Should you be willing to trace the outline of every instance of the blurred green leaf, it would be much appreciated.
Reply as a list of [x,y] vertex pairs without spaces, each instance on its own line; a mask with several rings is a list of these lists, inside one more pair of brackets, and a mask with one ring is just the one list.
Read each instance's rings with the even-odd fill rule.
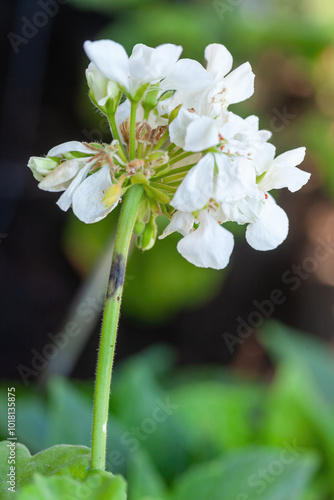
[[185,440],[184,430],[178,419],[178,408],[168,392],[164,391],[153,374],[144,356],[135,356],[125,362],[119,370],[116,382],[113,389],[111,401],[112,411],[127,429],[126,433],[122,436],[122,440],[127,446],[130,456],[141,448],[148,452],[157,468],[167,480],[174,476],[180,469],[184,468],[187,462],[187,454],[188,444]]
[[191,499],[206,500],[262,500],[298,500],[302,494],[306,492],[317,467],[317,457],[311,453],[297,456],[286,456],[286,449],[249,448],[228,454],[220,460],[206,464],[194,467],[183,475],[177,482],[171,500],[187,500]]
[[129,500],[141,500],[150,496],[161,500],[165,498],[166,494],[166,487],[162,478],[156,469],[151,459],[147,453],[142,450],[138,450],[130,459],[127,478],[128,478],[129,490]]
[[258,387],[254,386],[245,387],[214,382],[201,382],[183,386],[170,391],[171,399],[179,406],[178,415],[182,421],[190,442],[200,450],[220,452],[236,447],[243,446],[252,441],[255,431],[256,423],[255,419],[257,407],[263,392]]

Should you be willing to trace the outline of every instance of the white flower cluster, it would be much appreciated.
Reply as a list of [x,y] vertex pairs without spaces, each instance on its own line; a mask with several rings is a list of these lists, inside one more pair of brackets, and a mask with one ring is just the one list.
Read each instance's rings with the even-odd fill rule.
[[135,46],[129,58],[123,46],[109,39],[94,42],[86,41],[83,48],[91,61],[86,72],[92,102],[108,117],[114,139],[111,144],[69,142],[51,149],[45,158],[32,157],[28,163],[43,190],[64,191],[57,204],[65,211],[71,206],[78,218],[87,223],[96,222],[106,216],[118,203],[127,190],[134,184],[143,184],[145,195],[135,228],[139,237],[139,245],[144,249],[152,248],[156,238],[155,217],[162,213],[172,219],[160,238],[177,231],[183,235],[177,246],[178,251],[189,261],[197,266],[221,269],[227,266],[234,244],[233,234],[222,226],[227,220],[247,225],[246,240],[256,250],[270,250],[282,243],[288,234],[288,217],[268,192],[272,189],[288,188],[292,192],[301,188],[311,176],[297,167],[303,160],[306,148],[298,148],[275,157],[275,147],[267,141],[272,137],[269,131],[259,129],[259,120],[255,115],[244,119],[228,110],[229,105],[240,102],[250,97],[254,91],[254,75],[248,62],[232,70],[232,56],[222,44],[211,44],[205,48],[206,68],[192,59],[179,59],[183,48],[170,44],[163,44],[154,49],[141,44]]

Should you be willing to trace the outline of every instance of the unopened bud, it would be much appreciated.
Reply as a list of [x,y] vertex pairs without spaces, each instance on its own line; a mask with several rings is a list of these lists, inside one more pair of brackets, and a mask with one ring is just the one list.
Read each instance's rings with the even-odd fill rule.
[[145,228],[145,223],[142,221],[137,221],[134,226],[134,230],[135,234],[140,235],[141,235]]
[[31,170],[35,179],[39,182],[43,180],[45,176],[46,176],[57,167],[58,163],[60,162],[60,158],[56,159],[45,157],[30,157],[28,164],[28,166]]
[[86,77],[90,92],[91,99],[101,110],[107,114],[114,114],[116,111],[122,93],[117,83],[114,82],[106,78],[97,68],[93,63],[90,63],[86,71]]
[[157,226],[155,220],[155,218],[152,213],[149,221],[146,225],[141,238],[141,247],[143,251],[148,250],[152,248],[156,240],[157,234]]

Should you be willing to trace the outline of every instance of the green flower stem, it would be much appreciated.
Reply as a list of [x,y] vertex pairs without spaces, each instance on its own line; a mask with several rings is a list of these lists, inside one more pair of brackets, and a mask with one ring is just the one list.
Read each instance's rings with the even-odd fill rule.
[[119,152],[122,160],[126,163],[127,163],[126,153],[125,152],[119,135],[117,127],[115,118],[115,114],[108,116],[110,127],[112,131],[113,139],[117,140],[119,143]]
[[131,187],[126,194],[119,219],[113,253],[110,275],[107,292],[103,318],[96,374],[93,413],[92,450],[91,469],[105,470],[105,463],[108,413],[109,407],[110,387],[114,354],[119,317],[125,271],[131,237],[138,212],[143,196],[143,186],[138,184]]
[[129,145],[130,153],[130,160],[131,160],[135,159],[136,153],[136,137],[135,139],[136,131],[135,127],[136,125],[136,115],[137,103],[132,101],[131,103],[130,122],[130,141]]

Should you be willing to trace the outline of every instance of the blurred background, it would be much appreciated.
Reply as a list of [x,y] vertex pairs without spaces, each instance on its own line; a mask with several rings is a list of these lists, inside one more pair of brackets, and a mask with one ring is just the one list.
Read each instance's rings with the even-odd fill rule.
[[[255,310],[254,301],[268,300],[273,289],[280,289],[286,298],[267,315],[333,343],[334,259],[329,250],[323,259],[312,260],[319,239],[330,240],[334,231],[334,154],[332,146],[334,131],[334,7],[330,0],[315,3],[310,0],[216,0],[212,1],[96,0],[35,0],[7,1],[2,0],[1,24],[3,36],[1,47],[1,155],[0,268],[3,275],[0,302],[3,332],[0,365],[2,377],[20,378],[17,365],[31,366],[33,348],[40,353],[50,333],[54,335],[61,331],[78,304],[86,304],[82,288],[85,279],[99,272],[97,268],[115,226],[116,214],[92,226],[83,224],[55,205],[58,195],[40,191],[26,164],[29,156],[45,154],[53,145],[70,140],[89,141],[110,139],[107,125],[88,100],[84,71],[88,62],[81,46],[86,39],[110,38],[124,45],[129,54],[137,41],[153,46],[165,42],[180,44],[184,47],[183,56],[203,61],[204,46],[213,42],[224,43],[234,56],[234,67],[249,60],[256,75],[255,95],[243,104],[233,106],[233,111],[245,116],[253,113],[260,116],[260,128],[271,130],[278,153],[300,146],[307,146],[307,156],[301,168],[312,173],[310,182],[298,193],[280,192],[279,201],[290,217],[290,234],[282,246],[272,252],[256,252],[246,244],[242,226],[236,236],[238,241],[228,270],[220,272],[193,268],[176,251],[177,235],[158,242],[154,249],[144,254],[134,249],[128,269],[117,353],[118,360],[160,340],[176,346],[179,364],[210,363],[227,364],[251,374],[266,372],[269,363],[254,334],[229,348],[225,333],[236,336],[240,317],[245,320]],[[92,319],[86,321],[86,334],[71,341],[73,352],[61,370],[80,378],[91,377],[94,371],[99,328],[99,306],[91,303]]]
[[[14,380],[19,392],[18,436],[34,452],[58,442],[89,444],[92,384],[98,347],[101,306],[117,215],[115,211],[98,224],[84,225],[69,212],[64,214],[55,203],[59,195],[41,191],[26,165],[29,157],[45,155],[52,146],[67,141],[110,141],[110,134],[104,119],[89,102],[84,72],[88,62],[81,46],[86,39],[112,38],[130,51],[138,41],[153,46],[166,42],[183,45],[183,56],[203,61],[204,47],[213,42],[225,44],[234,57],[234,67],[249,60],[256,75],[254,97],[230,109],[243,116],[260,115],[260,128],[271,130],[278,153],[304,145],[308,154],[301,168],[313,174],[308,184],[294,195],[283,189],[277,200],[290,216],[290,231],[287,240],[273,252],[256,252],[245,243],[243,227],[235,230],[236,244],[229,267],[223,271],[196,269],[176,252],[177,235],[168,237],[143,254],[134,247],[129,260],[116,355],[116,380],[113,392],[109,435],[126,460],[114,463],[109,456],[109,468],[127,473],[137,488],[130,500],[140,499],[140,477],[155,477],[152,496],[162,489],[159,473],[167,484],[188,467],[248,446],[301,446],[312,454],[292,464],[303,475],[299,487],[318,471],[303,500],[334,499],[332,471],[334,463],[333,399],[334,373],[332,352],[334,327],[334,110],[334,5],[332,0],[177,0],[1,0],[0,161],[0,257],[1,285],[0,292],[1,328],[0,368],[2,380]],[[166,395],[180,408],[166,424],[140,442],[140,455],[131,454],[121,438],[130,426],[143,421]],[[255,460],[253,450],[243,456],[245,471]],[[300,498],[287,479],[285,485],[293,500]],[[80,414],[80,427],[69,420],[69,414]],[[259,460],[267,464],[277,456],[275,451]],[[74,379],[49,378],[53,372]],[[4,420],[0,420],[0,433],[6,436]],[[197,498],[189,489],[187,495],[180,498]]]

